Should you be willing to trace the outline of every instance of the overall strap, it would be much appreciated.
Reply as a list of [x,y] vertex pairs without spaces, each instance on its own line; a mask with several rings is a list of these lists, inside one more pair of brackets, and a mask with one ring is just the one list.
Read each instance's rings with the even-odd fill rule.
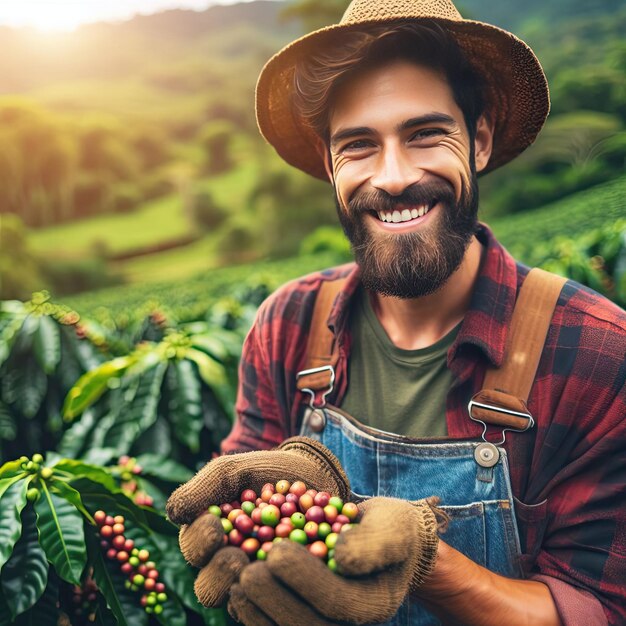
[[307,390],[312,396],[312,401],[315,401],[315,392],[327,390],[327,394],[331,390],[334,382],[334,372],[338,357],[338,348],[333,334],[328,327],[327,322],[335,299],[346,283],[348,278],[342,278],[335,280],[322,282],[316,298],[308,336],[306,352],[306,368],[297,374],[297,388],[302,391]]
[[485,376],[482,390],[475,394],[469,404],[468,408],[471,419],[487,425],[503,426],[507,430],[523,431],[533,426],[534,420],[527,407],[528,398],[532,387],[555,307],[566,279],[535,267],[529,273],[522,284],[514,309],[509,330],[503,364],[498,368],[489,368]]

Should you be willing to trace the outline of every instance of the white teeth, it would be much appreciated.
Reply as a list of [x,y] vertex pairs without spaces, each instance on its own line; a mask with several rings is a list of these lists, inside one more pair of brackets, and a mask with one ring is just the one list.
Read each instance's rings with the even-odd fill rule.
[[409,221],[425,215],[431,208],[427,205],[421,205],[419,209],[415,208],[411,209],[403,209],[402,212],[395,210],[393,212],[389,211],[382,211],[376,212],[380,221],[391,223],[397,223]]

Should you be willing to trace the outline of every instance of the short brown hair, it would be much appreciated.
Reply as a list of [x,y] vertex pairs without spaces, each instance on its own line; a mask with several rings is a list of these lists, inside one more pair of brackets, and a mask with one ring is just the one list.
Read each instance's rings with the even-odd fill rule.
[[474,137],[477,120],[485,108],[483,96],[482,80],[469,63],[456,42],[442,26],[431,20],[424,20],[418,23],[403,21],[389,24],[377,25],[346,32],[341,41],[322,52],[314,54],[296,67],[294,78],[294,98],[292,103],[301,119],[325,141],[329,141],[329,110],[333,96],[339,87],[350,79],[359,69],[379,67],[395,60],[407,60],[423,66],[428,66],[443,73],[451,87],[455,101],[463,113],[470,137]]

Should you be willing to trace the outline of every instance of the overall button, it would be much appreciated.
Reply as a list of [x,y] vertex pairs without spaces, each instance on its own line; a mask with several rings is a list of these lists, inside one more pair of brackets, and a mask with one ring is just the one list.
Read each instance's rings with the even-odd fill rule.
[[309,418],[309,425],[312,431],[318,433],[325,429],[326,421],[325,415],[322,412],[318,411],[314,411]]
[[477,446],[474,451],[474,456],[475,460],[480,466],[489,468],[497,464],[500,456],[498,448],[494,445],[485,441]]

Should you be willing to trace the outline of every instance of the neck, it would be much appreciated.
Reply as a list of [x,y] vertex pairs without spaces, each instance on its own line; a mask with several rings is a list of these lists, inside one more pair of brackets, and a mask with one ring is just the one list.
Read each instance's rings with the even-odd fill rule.
[[390,339],[397,347],[409,350],[425,348],[437,342],[461,322],[469,305],[479,271],[483,247],[474,236],[467,249],[461,264],[440,290],[426,296],[410,299],[403,299],[381,295],[377,293],[370,293],[373,309],[380,322]]

